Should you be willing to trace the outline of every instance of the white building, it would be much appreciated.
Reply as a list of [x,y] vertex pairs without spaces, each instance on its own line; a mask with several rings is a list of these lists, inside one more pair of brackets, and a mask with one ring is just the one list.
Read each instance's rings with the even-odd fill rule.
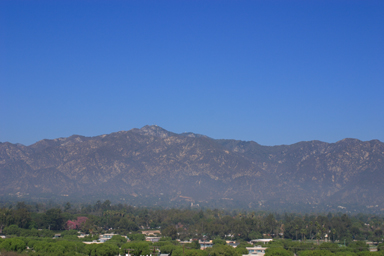
[[265,244],[270,242],[274,240],[272,239],[255,239],[250,241],[253,243],[256,243],[261,242]]
[[248,256],[250,255],[255,256],[262,256],[264,255],[267,248],[261,247],[262,246],[258,246],[254,247],[246,247],[246,248],[248,251]]

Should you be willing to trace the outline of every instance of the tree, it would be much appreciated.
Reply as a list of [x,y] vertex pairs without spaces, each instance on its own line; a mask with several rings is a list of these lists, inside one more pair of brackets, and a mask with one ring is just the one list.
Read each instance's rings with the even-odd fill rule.
[[307,230],[303,228],[302,230],[301,228],[301,234],[303,242],[305,239],[305,235],[307,231],[305,231]]
[[137,231],[139,228],[135,222],[133,222],[126,217],[124,217],[120,219],[120,220],[116,225],[118,228],[123,229],[129,231]]
[[11,225],[9,226],[5,228],[4,227],[3,233],[6,235],[16,235],[18,236],[20,234],[21,230],[17,225]]
[[316,228],[316,236],[318,246],[319,244],[319,240],[321,237],[321,232],[320,234],[321,230],[321,226],[316,220],[315,224]]
[[293,252],[286,250],[282,248],[270,248],[266,250],[265,256],[293,256],[294,254]]
[[222,245],[218,244],[211,248],[208,248],[205,250],[209,255],[214,256],[240,256],[240,255],[232,246],[226,245]]
[[5,239],[0,245],[0,250],[3,249],[7,251],[12,251],[21,252],[25,250],[26,248],[26,244],[22,239],[16,238],[7,238],[9,239]]
[[322,243],[319,247],[320,250],[327,250],[332,252],[333,253],[334,253],[339,250],[339,248],[338,244],[332,243],[328,243],[328,242],[326,243]]
[[95,224],[96,220],[94,216],[92,215],[90,215],[88,219],[87,218],[86,222],[81,225],[81,230],[84,232],[92,234],[95,229],[96,229],[96,225]]
[[71,209],[71,205],[70,202],[67,202],[64,206],[64,212],[66,212],[70,210]]
[[299,231],[299,226],[297,225],[295,226],[296,234],[296,240],[298,240],[297,235],[298,229]]
[[298,256],[333,256],[334,254],[329,251],[319,250],[307,250],[299,252]]
[[96,252],[96,256],[114,256],[118,254],[119,254],[119,247],[117,245],[104,243],[102,245],[97,248]]
[[348,244],[348,248],[352,249],[354,252],[363,251],[369,251],[369,248],[368,243],[367,245],[365,241],[356,241],[352,242]]
[[143,234],[129,234],[129,236],[128,236],[131,241],[145,241],[145,235]]
[[111,209],[111,201],[110,200],[106,200],[106,202],[105,200],[101,206],[102,210],[105,210],[103,211]]
[[84,250],[85,254],[95,256],[114,256],[118,254],[119,254],[119,249],[116,245],[112,244],[103,243],[101,244],[92,244],[86,245],[85,249]]
[[178,248],[178,247],[170,243],[168,243],[160,247],[160,249],[161,253],[166,254],[170,254],[168,255],[172,254],[172,252]]
[[313,222],[311,220],[308,224],[308,225],[310,229],[309,235],[311,240],[313,240],[312,230],[313,226]]
[[173,251],[172,255],[170,256],[208,256],[208,253],[204,250],[188,249],[189,250],[185,250],[184,254],[182,250],[177,250]]
[[61,237],[64,238],[68,236],[76,236],[77,238],[78,232],[75,230],[67,230],[62,232],[61,233]]
[[129,249],[130,253],[131,254],[137,256],[144,255],[148,255],[151,253],[147,242],[129,242],[131,243],[127,243],[123,244],[120,250],[120,253],[123,254],[127,252]]
[[355,238],[359,236],[360,234],[361,233],[359,228],[355,226],[353,226],[352,228],[351,226],[350,233],[352,234],[353,238]]
[[177,237],[177,231],[175,227],[173,226],[169,226],[167,227],[161,231],[162,235],[167,236],[172,238],[172,240],[175,240]]
[[332,232],[333,243],[334,241],[335,243],[336,238],[335,238],[337,233],[336,229],[332,229],[331,233]]
[[193,240],[191,244],[190,243],[190,248],[193,249],[200,249],[200,247],[201,247],[199,242],[197,241],[199,240]]
[[28,212],[27,208],[24,207],[17,210],[13,212],[15,224],[19,226],[20,228],[24,228],[24,229],[28,228],[30,224],[32,219],[31,218],[30,212]]
[[274,216],[272,215],[274,214],[269,214],[265,219],[265,224],[267,229],[270,234],[272,234],[274,229],[276,225],[276,221]]
[[64,220],[61,213],[61,209],[56,208],[52,208],[47,211],[45,215],[45,224],[46,228],[48,228],[52,230],[62,230],[64,225]]
[[236,247],[235,249],[238,254],[242,255],[249,254],[248,250],[244,247]]
[[107,243],[111,243],[115,244],[119,247],[120,247],[124,244],[127,243],[127,239],[126,238],[119,235],[116,235],[112,236],[112,238],[105,242]]
[[226,245],[226,241],[222,239],[215,239],[211,242],[214,244],[217,244]]
[[254,239],[258,239],[263,238],[263,235],[259,232],[255,231],[251,231],[248,235],[248,238],[252,240]]

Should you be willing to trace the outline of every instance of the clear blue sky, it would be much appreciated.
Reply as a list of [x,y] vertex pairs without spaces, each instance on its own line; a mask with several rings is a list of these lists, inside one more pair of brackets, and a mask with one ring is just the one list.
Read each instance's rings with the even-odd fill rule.
[[252,140],[264,145],[291,144],[300,141],[316,140],[335,142],[347,137],[363,140],[379,139],[384,142],[384,1],[323,0],[313,1],[236,0],[114,1],[52,1],[2,0],[0,7],[0,140],[28,145],[45,138],[67,137],[73,134],[93,136],[155,124],[177,133],[188,131],[207,135],[213,138]]

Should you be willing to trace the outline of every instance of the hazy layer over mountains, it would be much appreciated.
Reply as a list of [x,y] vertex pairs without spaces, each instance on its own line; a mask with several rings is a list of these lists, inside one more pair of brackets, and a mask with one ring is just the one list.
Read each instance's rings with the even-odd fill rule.
[[332,207],[351,205],[384,211],[384,143],[377,140],[364,142],[354,139],[345,139],[335,143],[328,143],[317,141],[300,142],[292,145],[270,146],[262,146],[254,142],[231,140],[217,140],[201,135],[191,133],[177,134],[165,130],[157,126],[146,126],[140,129],[135,129],[94,137],[74,136],[52,140],[42,140],[30,146],[0,142],[0,196],[28,196],[32,198],[40,198],[49,195],[87,198],[89,196],[113,196],[127,202],[143,202],[148,205],[166,205],[178,202],[219,207],[223,205],[244,206],[252,208],[261,208],[266,205],[272,205],[276,208],[286,208],[295,205],[332,205]]

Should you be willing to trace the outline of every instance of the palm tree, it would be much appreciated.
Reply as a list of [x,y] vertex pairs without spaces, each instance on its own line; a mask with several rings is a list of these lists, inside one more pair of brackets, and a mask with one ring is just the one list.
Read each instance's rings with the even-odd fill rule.
[[313,226],[313,222],[311,220],[308,225],[310,228],[310,233],[309,233],[311,240],[313,240],[312,231]]
[[297,225],[295,226],[296,234],[296,240],[298,240],[297,236],[297,232],[299,228],[299,226]]
[[323,239],[325,240],[326,227],[325,229],[324,225],[321,230],[321,234]]
[[319,246],[319,240],[321,236],[320,231],[321,233],[321,228],[320,224],[316,221],[315,223],[316,227],[316,233],[317,243]]
[[335,239],[336,231],[335,229],[332,229],[333,240],[335,243]]
[[305,240],[306,229],[302,228],[304,229],[301,229],[302,240]]
[[321,235],[319,231],[318,233],[316,233],[317,246],[318,244],[319,246],[319,241],[321,237]]

